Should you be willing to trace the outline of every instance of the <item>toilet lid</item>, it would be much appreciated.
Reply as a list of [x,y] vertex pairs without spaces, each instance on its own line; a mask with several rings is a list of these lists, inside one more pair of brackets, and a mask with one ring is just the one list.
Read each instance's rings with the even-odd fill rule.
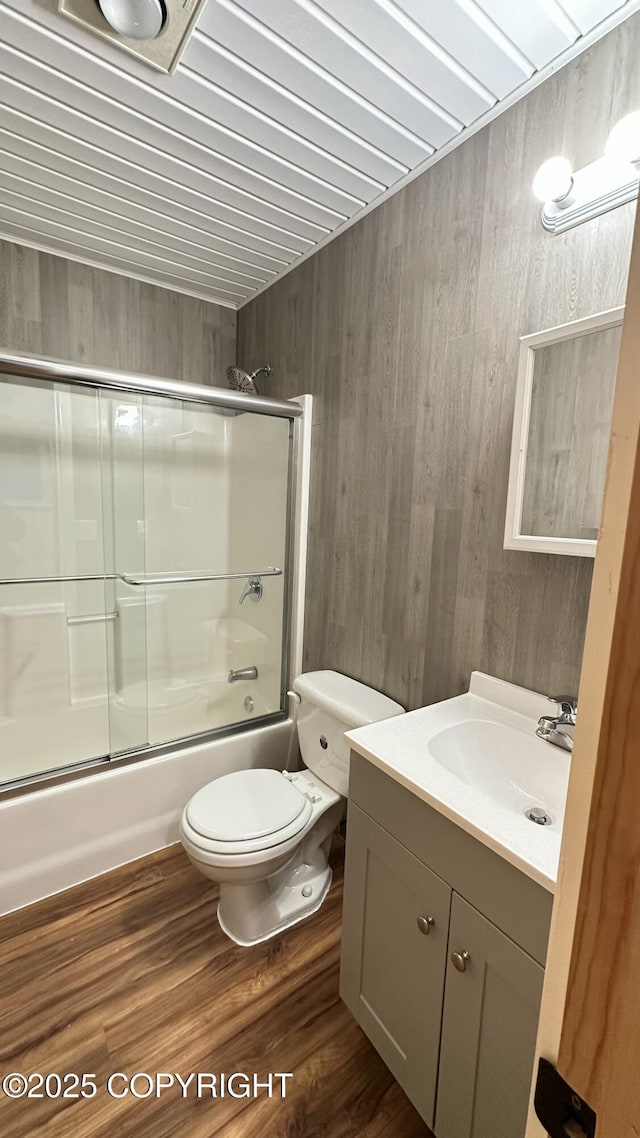
[[252,769],[232,773],[214,780],[195,794],[187,806],[186,815],[189,825],[205,838],[219,842],[253,842],[286,829],[289,835],[304,827],[311,811],[311,804],[307,797],[278,772],[270,769]]

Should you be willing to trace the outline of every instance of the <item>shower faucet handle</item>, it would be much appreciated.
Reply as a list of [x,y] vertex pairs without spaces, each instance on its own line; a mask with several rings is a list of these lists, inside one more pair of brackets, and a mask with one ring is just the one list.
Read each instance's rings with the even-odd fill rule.
[[243,590],[239,600],[240,605],[248,598],[254,603],[258,603],[262,599],[264,588],[260,577],[254,577],[249,579]]

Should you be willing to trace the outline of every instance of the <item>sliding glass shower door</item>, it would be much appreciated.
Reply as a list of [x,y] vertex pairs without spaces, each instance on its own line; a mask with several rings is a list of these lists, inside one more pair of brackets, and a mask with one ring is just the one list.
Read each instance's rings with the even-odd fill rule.
[[290,418],[155,395],[2,376],[0,394],[0,783],[214,731],[278,712],[282,709],[292,425]]
[[106,645],[107,623],[99,403],[96,393],[37,384],[8,382],[0,384],[0,578],[17,582],[0,585],[0,778],[5,781],[109,753],[108,679]]

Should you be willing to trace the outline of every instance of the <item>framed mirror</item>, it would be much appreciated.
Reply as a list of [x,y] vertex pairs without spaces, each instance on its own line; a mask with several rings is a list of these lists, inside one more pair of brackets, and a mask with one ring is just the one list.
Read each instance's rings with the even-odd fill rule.
[[624,307],[619,307],[521,338],[507,503],[504,548],[579,556],[595,556],[604,489],[614,393]]

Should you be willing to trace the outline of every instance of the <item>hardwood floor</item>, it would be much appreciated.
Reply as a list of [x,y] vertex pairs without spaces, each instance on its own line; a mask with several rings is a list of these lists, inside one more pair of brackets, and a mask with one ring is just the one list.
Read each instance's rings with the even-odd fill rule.
[[[216,888],[193,870],[180,847],[174,846],[0,920],[0,1075],[16,1072],[95,1074],[98,1094],[88,1099],[9,1098],[0,1094],[0,1132],[4,1138],[146,1138],[213,1138],[385,1138],[430,1138],[428,1131],[338,997],[338,979],[343,873],[338,856],[330,896],[317,914],[266,945],[243,950],[223,936],[215,918]],[[256,1099],[197,1097],[192,1082],[183,1097],[178,1084],[146,1099],[109,1097],[107,1079],[114,1073],[178,1073],[255,1073],[264,1081],[268,1072],[292,1072],[285,1099],[262,1092]],[[145,1095],[149,1081],[140,1078],[133,1086]],[[113,1086],[120,1093],[126,1085],[120,1078]]]

